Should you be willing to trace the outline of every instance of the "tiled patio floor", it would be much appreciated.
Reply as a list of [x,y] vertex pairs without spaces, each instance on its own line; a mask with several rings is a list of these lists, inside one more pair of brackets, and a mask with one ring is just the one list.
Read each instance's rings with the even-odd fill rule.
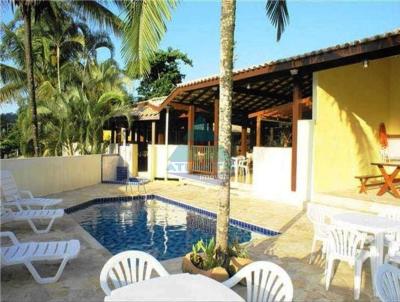
[[[231,216],[235,218],[282,232],[280,236],[263,240],[252,245],[248,251],[254,260],[269,260],[281,265],[289,274],[293,280],[295,291],[294,295],[295,301],[351,301],[353,296],[353,270],[345,264],[339,264],[329,291],[325,291],[323,283],[323,272],[324,262],[318,257],[313,265],[308,264],[312,235],[312,229],[306,218],[303,210],[292,206],[236,196],[232,196],[231,207]],[[81,241],[82,250],[78,258],[68,264],[60,280],[56,284],[42,285],[36,284],[26,269],[22,266],[7,267],[2,269],[1,294],[1,301],[103,301],[104,295],[99,286],[99,276],[101,268],[111,255],[107,250],[100,245],[69,216],[65,215],[61,220],[56,222],[52,232],[44,235],[34,235],[26,223],[12,223],[4,225],[3,230],[13,230],[22,241],[35,240],[58,240],[76,238]],[[173,182],[154,181],[146,186],[149,192],[183,201],[216,212],[219,191]],[[64,208],[98,197],[117,196],[125,195],[125,186],[106,184],[100,184],[94,186],[53,195],[64,198]],[[360,301],[373,301],[370,283],[369,265],[365,265],[364,270],[361,297]],[[180,259],[173,259],[163,263],[170,273],[180,272]],[[40,268],[46,271],[55,266],[41,266]],[[243,295],[244,287],[239,287],[235,289]]]

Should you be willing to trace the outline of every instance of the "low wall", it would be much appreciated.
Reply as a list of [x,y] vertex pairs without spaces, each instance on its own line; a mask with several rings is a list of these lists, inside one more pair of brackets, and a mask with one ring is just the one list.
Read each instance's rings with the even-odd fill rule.
[[[168,178],[178,178],[179,173],[188,173],[187,169],[188,157],[188,149],[187,145],[168,145]],[[148,172],[154,174],[151,176],[158,178],[165,178],[167,160],[166,157],[166,149],[165,145],[154,145],[154,156],[152,151],[153,147],[150,143],[147,150],[149,150],[148,157]]]
[[118,166],[128,166],[129,176],[137,176],[138,172],[138,144],[129,144],[125,146],[122,145],[114,147],[117,153],[111,154],[104,154],[102,158],[102,181],[114,181],[117,179],[117,175],[116,171]]
[[30,190],[36,196],[41,196],[80,188],[100,183],[101,181],[101,154],[96,155],[72,156],[48,157],[17,159],[4,159],[0,160],[0,166],[1,170],[9,170],[13,175],[20,190]]
[[304,201],[310,200],[311,196],[311,172],[312,150],[312,138],[313,124],[311,120],[302,120],[298,122],[297,170],[297,187],[296,192],[291,192],[291,148],[265,147],[254,147],[253,152],[253,192],[262,199],[273,201],[283,202],[301,206]]
[[117,166],[119,166],[122,162],[119,155],[117,154],[104,154],[102,158],[102,181],[115,181],[116,179],[117,171]]

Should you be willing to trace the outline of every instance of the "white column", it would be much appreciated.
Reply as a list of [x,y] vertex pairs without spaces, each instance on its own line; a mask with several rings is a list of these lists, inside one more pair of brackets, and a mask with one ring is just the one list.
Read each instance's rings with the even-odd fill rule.
[[169,106],[166,107],[166,108],[165,133],[165,143],[166,161],[165,178],[164,178],[166,182],[168,179],[168,159],[169,161],[168,151],[169,129]]
[[150,172],[150,179],[154,181],[156,169],[155,164],[156,166],[156,145],[155,147],[156,139],[156,122],[154,121],[152,121],[151,136],[151,151]]

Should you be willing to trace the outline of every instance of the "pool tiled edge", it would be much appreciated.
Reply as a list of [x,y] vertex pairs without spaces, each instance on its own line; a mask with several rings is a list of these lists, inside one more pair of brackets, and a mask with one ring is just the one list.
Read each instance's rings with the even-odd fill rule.
[[[65,209],[65,212],[68,214],[88,207],[95,204],[98,204],[114,202],[132,201],[139,200],[149,200],[153,199],[162,202],[177,206],[191,211],[211,218],[216,219],[217,215],[213,212],[187,204],[183,202],[168,198],[159,195],[153,194],[149,194],[145,195],[125,196],[96,198],[71,207]],[[249,223],[245,222],[232,218],[231,217],[229,223],[234,226],[271,237],[276,236],[281,234],[280,232]]]

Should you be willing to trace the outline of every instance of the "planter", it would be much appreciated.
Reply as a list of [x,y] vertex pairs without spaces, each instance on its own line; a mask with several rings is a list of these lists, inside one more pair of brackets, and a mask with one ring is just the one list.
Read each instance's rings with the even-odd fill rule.
[[187,253],[183,258],[182,263],[182,271],[185,272],[193,274],[201,274],[208,277],[218,281],[221,282],[225,281],[229,279],[229,275],[227,271],[222,267],[218,267],[207,270],[203,270],[198,268],[191,262],[190,257],[191,253]]
[[[247,258],[235,257],[231,257],[230,262],[230,272],[233,274],[237,273],[240,269],[244,267],[253,262],[251,259]],[[240,281],[240,284],[245,285],[246,285],[246,280],[244,279]]]

